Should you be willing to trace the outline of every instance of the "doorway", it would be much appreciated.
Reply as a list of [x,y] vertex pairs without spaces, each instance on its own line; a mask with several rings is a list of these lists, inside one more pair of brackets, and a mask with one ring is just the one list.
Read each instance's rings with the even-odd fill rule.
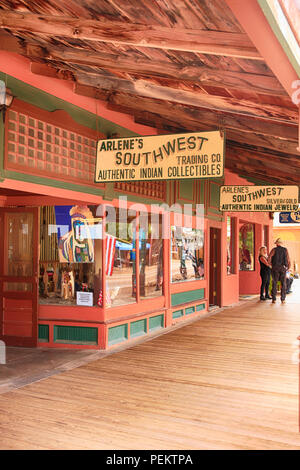
[[221,306],[221,229],[215,228],[210,228],[210,240],[209,273],[209,306]]
[[8,346],[36,347],[37,343],[38,279],[38,208],[0,208],[0,229],[1,233],[0,242],[0,338]]

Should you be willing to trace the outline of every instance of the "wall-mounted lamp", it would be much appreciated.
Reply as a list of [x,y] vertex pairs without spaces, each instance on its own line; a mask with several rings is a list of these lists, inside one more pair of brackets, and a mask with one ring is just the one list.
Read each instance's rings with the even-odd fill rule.
[[5,87],[7,86],[6,85],[4,81],[0,80],[0,110],[3,114],[3,122],[5,122],[5,117],[6,109],[10,107],[12,103],[14,97],[10,89]]

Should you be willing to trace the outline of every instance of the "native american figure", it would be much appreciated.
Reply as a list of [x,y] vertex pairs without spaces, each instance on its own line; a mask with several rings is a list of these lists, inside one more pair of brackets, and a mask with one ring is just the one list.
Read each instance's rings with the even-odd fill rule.
[[70,211],[71,221],[71,231],[60,238],[58,247],[59,251],[59,259],[61,263],[67,262],[70,263],[87,263],[94,262],[94,249],[93,242],[90,231],[90,227],[93,223],[93,214],[87,206],[73,206]]

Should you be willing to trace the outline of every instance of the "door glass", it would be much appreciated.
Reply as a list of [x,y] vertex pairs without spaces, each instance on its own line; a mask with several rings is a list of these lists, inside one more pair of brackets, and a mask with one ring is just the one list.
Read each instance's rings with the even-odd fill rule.
[[32,276],[33,272],[33,242],[32,238],[33,232],[33,213],[6,213],[6,235],[5,250],[4,271],[4,275],[9,276]]

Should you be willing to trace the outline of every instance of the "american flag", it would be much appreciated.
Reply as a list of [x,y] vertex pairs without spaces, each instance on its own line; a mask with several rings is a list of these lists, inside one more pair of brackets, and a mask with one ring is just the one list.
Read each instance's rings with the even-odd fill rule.
[[[105,258],[106,264],[106,276],[111,276],[113,272],[114,258],[115,253],[116,237],[114,237],[110,235],[106,235],[106,260]],[[102,288],[99,293],[98,304],[101,307],[103,304],[103,293]],[[111,304],[111,301],[108,288],[107,290],[106,288],[106,304],[109,305]]]
[[114,257],[115,253],[116,237],[114,237],[110,235],[106,235],[106,274],[107,276],[111,276],[113,271]]

